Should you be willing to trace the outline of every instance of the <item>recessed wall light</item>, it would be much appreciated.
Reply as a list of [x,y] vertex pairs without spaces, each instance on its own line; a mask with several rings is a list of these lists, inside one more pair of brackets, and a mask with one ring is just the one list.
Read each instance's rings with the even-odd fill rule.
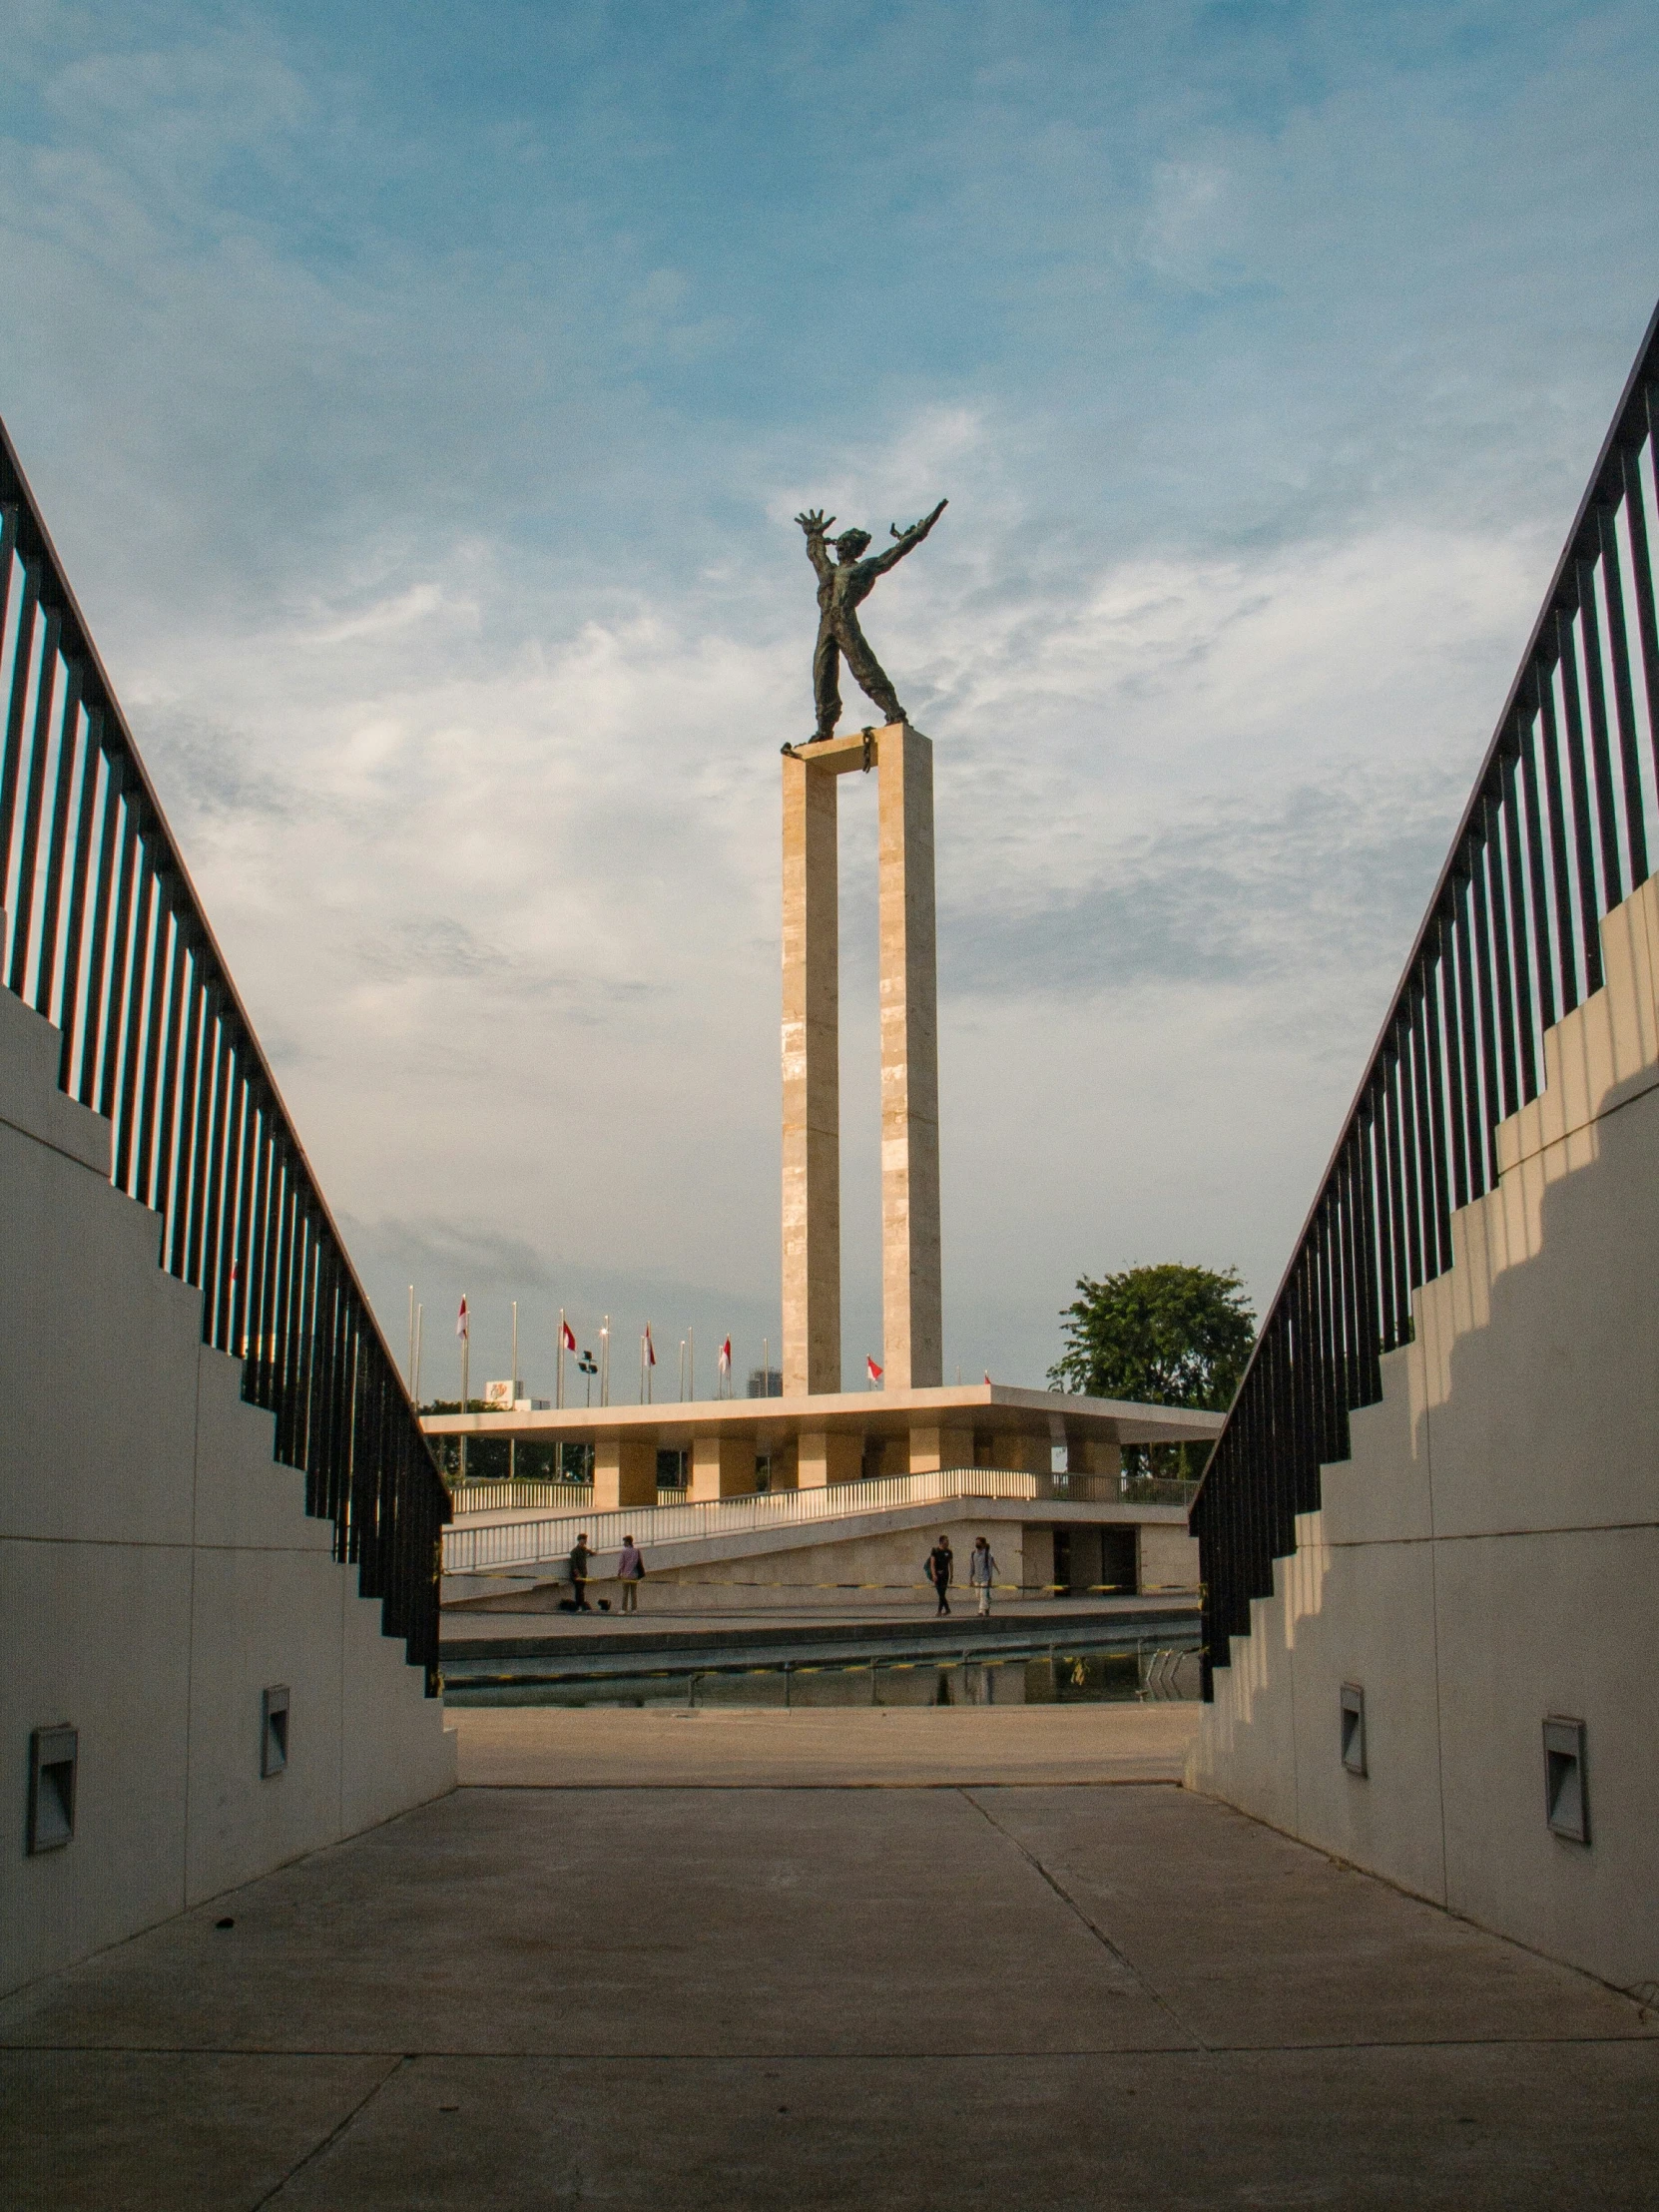
[[1365,1708],[1365,1692],[1361,1685],[1343,1684],[1340,1691],[1341,1747],[1342,1764],[1349,1772],[1363,1777],[1368,1775]]
[[287,1765],[289,1734],[289,1691],[287,1686],[270,1686],[262,1692],[261,1778],[272,1778],[281,1774]]
[[78,1730],[66,1724],[34,1730],[31,1734],[27,1823],[27,1853],[32,1856],[67,1846],[74,1836],[78,1753]]
[[1543,1737],[1547,1822],[1552,1833],[1580,1844],[1590,1844],[1588,1813],[1585,1722],[1575,1718],[1551,1716],[1543,1719]]

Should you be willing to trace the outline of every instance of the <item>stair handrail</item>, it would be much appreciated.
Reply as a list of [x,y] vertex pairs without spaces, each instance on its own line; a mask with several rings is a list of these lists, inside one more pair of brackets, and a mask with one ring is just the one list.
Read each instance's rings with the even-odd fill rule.
[[0,420],[0,626],[3,739],[0,749],[0,982],[61,1030],[60,1087],[112,1122],[112,1184],[162,1214],[161,1265],[203,1293],[203,1342],[242,1361],[244,1397],[276,1414],[276,1458],[306,1473],[306,1512],[333,1521],[335,1557],[357,1563],[360,1594],[381,1599],[382,1624],[437,1687],[437,1536],[449,1516],[448,1498],[406,1389],[233,978],[5,424]]
[[[1349,1457],[1349,1414],[1382,1397],[1381,1359],[1410,1340],[1412,1295],[1451,1264],[1451,1216],[1498,1182],[1497,1127],[1539,1093],[1545,1031],[1601,985],[1600,921],[1648,875],[1649,820],[1659,823],[1659,623],[1649,546],[1659,519],[1653,460],[1659,413],[1659,307],[1654,308],[1402,974],[1191,1507],[1190,1526],[1200,1541],[1205,1611],[1204,1696],[1250,1623],[1250,1602],[1273,1591],[1273,1561],[1296,1551],[1296,1517],[1320,1505],[1320,1465]],[[1640,692],[1630,642],[1639,641]]]

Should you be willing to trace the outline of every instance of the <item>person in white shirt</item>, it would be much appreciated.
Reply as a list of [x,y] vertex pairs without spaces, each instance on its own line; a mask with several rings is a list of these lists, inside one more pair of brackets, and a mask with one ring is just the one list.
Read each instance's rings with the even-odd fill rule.
[[983,1615],[989,1614],[992,1588],[998,1568],[990,1549],[987,1537],[980,1534],[970,1555],[969,1579],[976,1592],[978,1614]]

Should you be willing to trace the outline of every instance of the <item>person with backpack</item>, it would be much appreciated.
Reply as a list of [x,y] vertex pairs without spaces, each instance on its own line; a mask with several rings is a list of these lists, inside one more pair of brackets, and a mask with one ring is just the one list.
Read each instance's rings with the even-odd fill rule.
[[624,1538],[618,1565],[618,1578],[620,1585],[620,1611],[624,1614],[636,1613],[639,1584],[645,1573],[642,1554],[632,1535],[628,1534]]

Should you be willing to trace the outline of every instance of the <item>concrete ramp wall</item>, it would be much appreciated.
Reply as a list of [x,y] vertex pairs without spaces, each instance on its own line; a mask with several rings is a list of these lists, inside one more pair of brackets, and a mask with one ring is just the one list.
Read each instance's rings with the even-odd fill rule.
[[[273,1460],[274,1419],[242,1401],[240,1364],[203,1347],[200,1296],[158,1266],[159,1218],[110,1186],[110,1126],[58,1090],[59,1032],[0,990],[0,1991],[16,1985],[454,1786],[454,1741],[401,1644],[380,1634],[380,1606],[356,1596],[356,1570],[331,1559],[332,1524],[305,1516],[303,1475]],[[65,1722],[79,1733],[74,1837],[66,1846],[30,1857],[25,1838],[31,1731]],[[287,1769],[261,1777],[262,1692],[278,1686],[289,1693]]]
[[[1416,1294],[1413,1343],[1383,1360],[1383,1401],[1353,1415],[1353,1458],[1322,1470],[1322,1510],[1299,1519],[1297,1553],[1277,1564],[1273,1597],[1255,1603],[1251,1635],[1234,1639],[1187,1771],[1189,1784],[1504,1934],[1624,1986],[1659,1992],[1659,884],[1649,881],[1602,923],[1606,986],[1546,1035],[1544,1092],[1501,1128],[1498,1188],[1453,1217],[1453,1268]],[[1553,1716],[1585,1723],[1588,1843],[1555,1834],[1547,1816],[1543,1722]],[[1343,1764],[1343,1686],[1364,1691],[1365,1775]]]

